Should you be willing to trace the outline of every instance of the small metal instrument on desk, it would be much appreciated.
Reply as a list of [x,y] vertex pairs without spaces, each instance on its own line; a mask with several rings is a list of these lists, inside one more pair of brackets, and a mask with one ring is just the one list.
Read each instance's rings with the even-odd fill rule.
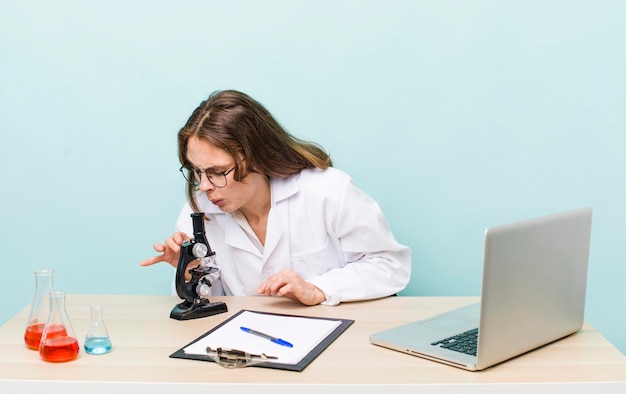
[[211,347],[207,347],[206,350],[209,357],[222,367],[229,368],[240,368],[254,365],[268,361],[278,359],[278,357],[273,356],[269,356],[264,353],[258,354],[253,354],[240,350],[220,347],[216,349],[212,349]]

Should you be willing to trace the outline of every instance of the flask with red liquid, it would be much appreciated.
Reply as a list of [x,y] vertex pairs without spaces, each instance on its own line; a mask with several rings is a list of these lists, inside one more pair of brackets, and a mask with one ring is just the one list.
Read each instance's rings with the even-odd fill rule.
[[34,272],[35,276],[35,294],[31,306],[31,310],[27,322],[24,337],[27,347],[33,350],[39,350],[40,341],[43,330],[48,318],[50,307],[49,303],[50,299],[49,294],[54,290],[53,282],[54,270],[43,269]]
[[39,352],[42,359],[51,362],[61,362],[70,361],[76,359],[79,353],[79,346],[77,338],[74,333],[70,320],[65,307],[65,292],[60,290],[55,290],[50,293],[50,312],[41,337]]

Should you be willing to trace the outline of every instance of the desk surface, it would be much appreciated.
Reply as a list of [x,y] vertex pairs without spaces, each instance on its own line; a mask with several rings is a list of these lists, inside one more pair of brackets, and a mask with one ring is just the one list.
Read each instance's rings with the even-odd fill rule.
[[[248,384],[273,385],[390,385],[406,387],[417,385],[459,385],[527,383],[546,383],[579,384],[598,382],[611,382],[610,389],[626,387],[626,358],[588,323],[577,333],[554,343],[480,372],[470,372],[372,345],[368,342],[371,333],[478,301],[477,297],[392,297],[371,301],[340,304],[334,307],[322,306],[306,307],[286,299],[267,297],[213,297],[210,301],[225,301],[229,312],[200,319],[181,321],[170,319],[168,314],[179,299],[171,296],[76,295],[68,294],[67,311],[81,346],[79,359],[67,363],[53,364],[42,361],[36,351],[28,350],[22,341],[28,313],[27,307],[0,328],[0,387],[16,387],[20,384],[49,389],[51,383],[76,383],[76,387],[92,382],[159,384],[184,383],[203,386],[208,382],[224,388]],[[354,319],[355,323],[302,372],[295,372],[262,368],[226,369],[209,362],[168,358],[171,354],[241,309],[246,309],[302,315]],[[114,349],[106,355],[88,355],[82,347],[89,323],[89,306],[97,303],[104,307],[104,318]]]

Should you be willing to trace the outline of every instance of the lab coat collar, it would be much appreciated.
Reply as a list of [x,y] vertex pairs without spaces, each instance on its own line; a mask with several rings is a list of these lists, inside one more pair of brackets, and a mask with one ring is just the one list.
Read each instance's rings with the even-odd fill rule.
[[297,193],[299,189],[298,181],[299,173],[287,178],[271,178],[270,184],[272,193],[272,204],[275,205]]
[[289,256],[288,244],[279,242],[289,228],[289,207],[287,199],[298,192],[299,188],[297,180],[298,175],[287,178],[271,178],[270,184],[272,195],[271,210],[268,217],[268,221],[265,246],[264,247],[264,256],[263,260],[267,261],[271,254],[284,254],[280,259],[286,261],[290,261]]

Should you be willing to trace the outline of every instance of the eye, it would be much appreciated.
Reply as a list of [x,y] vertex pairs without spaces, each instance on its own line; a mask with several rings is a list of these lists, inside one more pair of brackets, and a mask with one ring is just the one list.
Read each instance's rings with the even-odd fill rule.
[[223,172],[222,171],[212,170],[206,170],[205,173],[209,178],[220,176],[223,176]]

